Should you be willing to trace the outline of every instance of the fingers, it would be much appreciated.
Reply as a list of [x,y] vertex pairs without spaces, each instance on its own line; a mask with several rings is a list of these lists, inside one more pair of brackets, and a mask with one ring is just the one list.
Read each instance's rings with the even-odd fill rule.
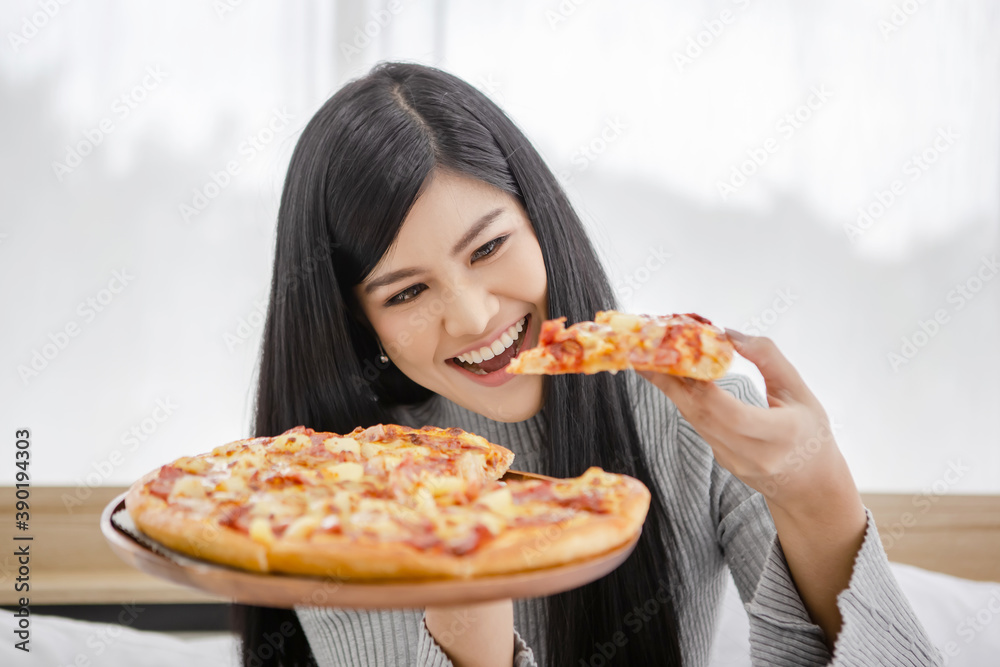
[[[738,431],[736,427],[747,427],[741,418],[734,419],[734,415],[741,414],[742,407],[765,411],[742,403],[710,382],[697,381],[646,371],[638,371],[641,375],[663,391],[675,404],[685,419],[698,433],[711,448],[715,458],[722,466],[731,471],[739,469],[745,456],[745,452],[756,451],[762,443],[755,438]],[[717,414],[726,408],[718,405],[728,403],[727,396],[740,405],[734,407],[741,412]],[[703,401],[705,395],[713,396],[715,389],[724,395],[722,401]]]
[[724,442],[735,444],[736,439],[751,440],[765,440],[774,436],[772,423],[768,410],[744,403],[712,382],[695,380],[648,371],[638,371],[640,375],[662,390],[678,408],[687,421],[704,437],[713,436]]
[[756,365],[764,379],[767,389],[769,404],[773,397],[786,402],[790,400],[805,403],[813,402],[814,398],[795,368],[780,351],[770,338],[749,336],[735,330],[725,329],[727,334],[739,354]]

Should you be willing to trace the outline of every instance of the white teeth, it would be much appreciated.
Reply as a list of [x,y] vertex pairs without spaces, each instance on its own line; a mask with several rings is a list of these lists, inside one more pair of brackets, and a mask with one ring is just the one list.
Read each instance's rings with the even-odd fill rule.
[[512,346],[518,337],[519,333],[523,331],[526,321],[526,317],[522,319],[502,333],[491,345],[459,355],[457,359],[468,364],[477,364],[493,358]]

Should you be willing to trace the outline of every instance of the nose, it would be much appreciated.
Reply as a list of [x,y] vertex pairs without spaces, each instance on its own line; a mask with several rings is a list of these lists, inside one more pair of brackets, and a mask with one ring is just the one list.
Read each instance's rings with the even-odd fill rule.
[[452,285],[451,291],[453,298],[446,305],[442,318],[445,331],[453,338],[460,338],[466,336],[483,334],[488,329],[489,324],[499,311],[500,305],[498,297],[481,284],[464,283]]

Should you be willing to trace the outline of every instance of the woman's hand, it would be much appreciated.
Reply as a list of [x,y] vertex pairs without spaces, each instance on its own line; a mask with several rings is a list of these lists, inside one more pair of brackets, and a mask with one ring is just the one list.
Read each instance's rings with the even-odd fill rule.
[[429,631],[456,667],[510,667],[513,662],[514,645],[513,606],[511,598],[482,604],[447,607],[426,607],[425,612],[426,625]]
[[768,409],[747,405],[712,383],[647,372],[639,373],[663,391],[711,447],[718,463],[764,495],[794,582],[813,621],[823,629],[831,652],[843,623],[836,596],[849,585],[855,558],[866,534],[867,516],[847,464],[835,441],[827,414],[796,371],[770,340],[726,330],[739,353],[757,366],[766,382]]
[[857,495],[857,491],[842,455],[836,444],[829,420],[824,410],[797,372],[769,338],[746,336],[736,331],[726,330],[738,352],[758,367],[766,383],[769,410],[746,404],[712,383],[645,371],[639,373],[663,391],[677,406],[682,414],[712,448],[717,462],[746,483],[763,494],[772,508],[779,507],[795,511],[823,507],[832,493]]

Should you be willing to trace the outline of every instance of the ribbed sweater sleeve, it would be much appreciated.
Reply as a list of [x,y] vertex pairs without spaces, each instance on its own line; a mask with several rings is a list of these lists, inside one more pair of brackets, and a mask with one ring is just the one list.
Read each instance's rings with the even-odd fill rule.
[[[866,507],[867,527],[863,543],[856,557],[848,587],[838,595],[837,603],[844,622],[832,655],[825,644],[823,630],[812,621],[793,581],[764,497],[713,461],[712,480],[712,512],[718,518],[717,537],[749,618],[751,658],[752,664],[785,667],[831,664],[837,666],[903,665],[912,667],[942,664],[942,657],[934,647],[891,572],[871,513]],[[745,402],[762,407],[767,405],[746,378],[727,378],[726,387]],[[678,432],[689,430],[682,425]]]

